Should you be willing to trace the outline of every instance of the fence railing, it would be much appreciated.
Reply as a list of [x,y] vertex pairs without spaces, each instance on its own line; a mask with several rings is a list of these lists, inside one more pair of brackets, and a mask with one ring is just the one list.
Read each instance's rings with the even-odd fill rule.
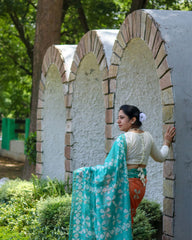
[[13,140],[18,140],[20,134],[22,134],[24,135],[24,139],[27,139],[28,135],[29,135],[30,119],[20,120],[16,119],[4,118],[1,120],[0,121],[0,127],[2,134],[2,149],[10,150],[10,141]]

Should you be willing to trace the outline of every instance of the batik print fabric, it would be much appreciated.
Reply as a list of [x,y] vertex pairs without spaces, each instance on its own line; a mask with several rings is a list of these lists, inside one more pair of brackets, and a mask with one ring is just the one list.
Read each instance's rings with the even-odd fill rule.
[[130,201],[131,205],[131,213],[132,225],[134,221],[134,219],[133,219],[136,214],[136,210],[143,198],[145,194],[147,180],[146,175],[147,177],[147,172],[145,168],[139,168],[135,169],[132,169],[128,170],[129,182]]
[[132,240],[131,217],[130,202],[128,180],[128,174],[126,160],[126,144],[125,137],[122,133],[115,142],[103,165],[99,165],[94,167],[87,167],[76,170],[73,174],[73,185],[72,204],[70,224],[70,233],[69,239],[77,240]]

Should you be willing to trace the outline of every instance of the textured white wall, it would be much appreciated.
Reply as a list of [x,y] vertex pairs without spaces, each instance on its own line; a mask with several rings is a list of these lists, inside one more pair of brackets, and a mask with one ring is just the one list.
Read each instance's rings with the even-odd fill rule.
[[43,118],[42,125],[43,132],[42,133],[42,140],[43,138],[42,148],[43,152],[42,157],[43,164],[42,169],[42,177],[45,178],[48,176],[53,179],[56,178],[60,180],[64,180],[64,174],[65,170],[64,161],[64,150],[65,128],[65,121],[66,115],[65,111],[64,98],[63,87],[61,81],[60,75],[56,66],[52,64],[46,77],[45,89],[44,98],[44,108],[42,114]]
[[[150,132],[154,138],[156,145],[160,147],[163,141],[162,132],[162,115],[161,96],[159,82],[156,72],[156,70],[151,52],[146,45],[145,42],[140,39],[133,39],[128,45],[124,53],[119,70],[117,78],[117,88],[115,106],[116,111],[114,116],[117,118],[120,105],[125,104],[135,105],[142,111],[147,114],[147,119],[143,125],[143,129]],[[163,197],[163,163],[157,163],[150,158],[149,163],[147,168],[148,176],[147,190],[145,196],[148,199],[158,202],[162,205]],[[118,129],[116,123],[113,129],[113,136],[117,136],[121,133]]]
[[103,163],[105,156],[105,116],[104,97],[102,93],[102,77],[95,56],[91,53],[86,55],[81,64],[78,70],[77,77],[74,83],[74,93],[72,105],[72,125],[73,137],[74,143],[72,149],[72,170],[76,169],[83,166],[90,166]]

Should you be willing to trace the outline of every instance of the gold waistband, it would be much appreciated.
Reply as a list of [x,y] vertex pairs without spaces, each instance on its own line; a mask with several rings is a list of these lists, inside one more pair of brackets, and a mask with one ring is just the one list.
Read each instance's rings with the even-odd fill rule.
[[146,165],[142,164],[127,164],[127,168],[130,169],[136,168],[134,169],[136,169],[140,167],[141,168],[146,168]]

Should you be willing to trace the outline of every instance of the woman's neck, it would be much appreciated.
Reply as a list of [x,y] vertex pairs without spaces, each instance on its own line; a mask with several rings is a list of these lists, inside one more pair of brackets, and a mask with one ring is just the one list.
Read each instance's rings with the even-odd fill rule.
[[127,131],[130,132],[141,133],[145,132],[139,128],[131,128]]

